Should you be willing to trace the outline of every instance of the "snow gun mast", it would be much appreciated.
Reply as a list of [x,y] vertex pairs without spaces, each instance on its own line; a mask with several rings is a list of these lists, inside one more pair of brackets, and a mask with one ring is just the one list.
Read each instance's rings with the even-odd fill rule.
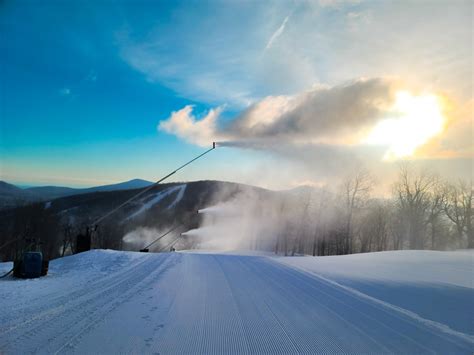
[[[146,193],[150,190],[154,188],[162,182],[170,177],[185,167],[207,154],[216,148],[216,142],[212,142],[212,147],[179,167],[173,171],[138,193],[125,201],[105,214],[98,218],[90,225],[86,229],[85,233],[77,235],[76,244],[76,253],[87,251],[91,249],[92,240],[92,236],[94,232],[99,228],[100,223],[109,217],[123,207]],[[145,252],[149,251],[149,247],[157,241],[180,226],[180,224],[163,235],[159,237],[152,243],[146,247],[139,251]]]

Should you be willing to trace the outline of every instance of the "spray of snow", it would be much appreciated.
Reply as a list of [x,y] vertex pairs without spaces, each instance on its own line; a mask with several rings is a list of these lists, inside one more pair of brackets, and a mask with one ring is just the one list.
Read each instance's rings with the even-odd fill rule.
[[[305,218],[315,211],[309,211],[310,205],[310,198],[314,198],[317,191],[311,188],[307,191],[293,190],[285,194],[277,195],[266,190],[245,189],[245,188],[226,200],[217,196],[216,201],[224,201],[198,211],[201,217],[199,229],[194,229],[183,234],[194,241],[196,248],[226,251],[244,249],[274,250],[277,240],[285,234],[293,238],[304,229],[309,232],[307,223],[303,223]],[[227,191],[220,191],[217,195],[228,196]],[[312,202],[311,208],[317,206]]]
[[123,238],[124,245],[124,249],[133,250],[141,249],[155,240],[166,231],[153,228],[146,228],[140,227],[126,234]]
[[216,193],[214,201],[222,201],[210,206],[199,210],[200,220],[199,228],[189,231],[185,234],[194,240],[195,248],[224,251],[237,250],[252,250],[273,251],[279,242],[281,250],[285,239],[289,244],[301,235],[305,236],[304,240],[312,240],[316,223],[321,226],[337,220],[338,213],[330,202],[333,195],[329,191],[319,188],[302,187],[295,189],[275,193],[267,190],[248,187],[242,187],[238,192],[230,193],[225,187]]

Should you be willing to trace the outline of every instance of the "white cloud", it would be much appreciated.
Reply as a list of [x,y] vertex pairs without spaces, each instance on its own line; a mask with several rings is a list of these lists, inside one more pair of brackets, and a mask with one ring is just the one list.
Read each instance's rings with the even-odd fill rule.
[[349,5],[358,4],[362,1],[360,0],[319,0],[318,2],[320,6],[324,8],[324,7],[335,8],[340,8],[344,6],[345,5]]
[[289,18],[289,16],[286,16],[284,20],[278,29],[273,33],[266,46],[265,45],[265,50],[266,50],[270,49],[277,38],[281,36],[284,31]]
[[203,146],[209,145],[214,141],[225,138],[224,135],[217,132],[217,120],[222,109],[223,108],[218,108],[210,110],[205,117],[199,120],[192,114],[193,107],[189,105],[182,109],[171,113],[170,117],[166,120],[160,122],[158,126],[159,130],[172,134],[190,143]]
[[359,135],[365,132],[383,117],[384,113],[390,106],[393,99],[393,83],[387,80],[379,78],[372,79],[361,79],[345,84],[332,87],[316,86],[310,90],[293,96],[270,96],[252,105],[246,109],[230,123],[224,126],[218,124],[218,120],[221,109],[212,110],[203,118],[199,120],[192,115],[192,106],[187,106],[180,110],[172,113],[168,119],[160,122],[159,129],[199,145],[206,145],[215,140],[238,141],[230,144],[244,145],[256,148],[268,147],[272,145],[329,144],[348,144],[356,142]]
[[226,104],[243,107],[266,96],[289,95],[303,90],[315,82],[334,85],[356,77],[399,77],[413,85],[436,91],[447,91],[451,95],[469,99],[472,95],[472,19],[470,2],[461,0],[452,5],[445,2],[413,2],[408,6],[403,2],[367,2],[332,0],[319,1],[276,2],[271,5],[255,3],[244,5],[236,3],[219,6],[210,17],[207,13],[191,12],[186,8],[175,12],[173,23],[157,25],[142,36],[124,31],[118,42],[123,59],[151,81],[166,85],[183,97],[217,105]]

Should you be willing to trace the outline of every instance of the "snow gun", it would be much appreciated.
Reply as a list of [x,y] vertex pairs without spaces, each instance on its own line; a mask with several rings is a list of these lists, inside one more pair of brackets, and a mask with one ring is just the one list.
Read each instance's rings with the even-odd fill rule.
[[172,232],[178,228],[184,225],[182,224],[180,224],[172,228],[165,233],[159,236],[159,237],[149,244],[139,251],[142,252],[149,252],[149,248],[154,244]]
[[[97,219],[89,226],[86,229],[86,233],[77,236],[77,242],[78,248],[76,248],[76,253],[87,251],[91,249],[92,237],[93,232],[97,230],[100,223],[120,209],[131,202],[155,187],[159,184],[190,164],[207,154],[216,148],[216,142],[212,142],[212,147],[179,167],[173,171],[138,193],[125,201],[113,209]],[[141,250],[147,249],[146,247]]]

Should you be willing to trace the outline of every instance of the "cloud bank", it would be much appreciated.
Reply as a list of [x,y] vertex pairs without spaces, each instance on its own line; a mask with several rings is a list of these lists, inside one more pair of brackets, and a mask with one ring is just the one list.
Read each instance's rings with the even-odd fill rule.
[[190,143],[205,146],[209,145],[212,141],[218,141],[228,145],[236,145],[263,148],[275,145],[349,145],[357,143],[377,121],[384,118],[393,103],[395,83],[385,78],[372,78],[370,79],[359,79],[346,84],[335,86],[317,86],[305,92],[290,96],[269,96],[250,106],[229,123],[220,125],[219,118],[221,108],[211,110],[200,120],[193,115],[192,106],[187,106],[180,110],[172,113],[169,118],[160,122],[158,128],[162,131],[173,134]]

